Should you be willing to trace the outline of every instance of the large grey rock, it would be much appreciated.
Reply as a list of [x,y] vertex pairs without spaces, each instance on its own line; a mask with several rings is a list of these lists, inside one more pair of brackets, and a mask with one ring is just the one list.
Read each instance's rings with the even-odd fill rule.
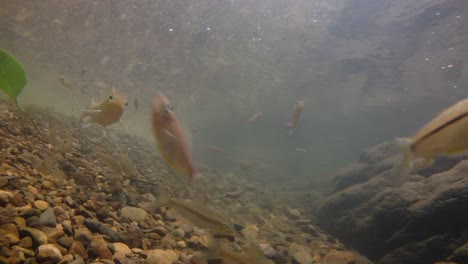
[[359,160],[354,162],[340,170],[333,178],[334,186],[333,192],[337,192],[356,184],[362,183],[379,174],[392,168],[398,160],[399,148],[394,142],[385,142],[369,148],[363,151]]
[[[318,213],[318,223],[321,227],[371,258],[378,263],[431,263],[448,257],[457,245],[461,233],[468,230],[468,160],[463,160],[448,171],[424,177],[412,177],[419,180],[404,183],[399,186],[394,186],[388,170],[372,177],[363,183],[355,184],[334,193],[325,198]],[[437,171],[440,167],[431,169]],[[454,157],[448,160],[455,161]],[[373,160],[374,164],[380,162]]]

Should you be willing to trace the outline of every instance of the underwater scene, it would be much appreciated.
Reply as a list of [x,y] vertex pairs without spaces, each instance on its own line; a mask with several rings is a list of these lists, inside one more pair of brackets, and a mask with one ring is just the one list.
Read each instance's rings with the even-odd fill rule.
[[1,0],[0,5],[0,263],[57,264],[145,264],[468,264],[468,68],[468,0],[41,0]]

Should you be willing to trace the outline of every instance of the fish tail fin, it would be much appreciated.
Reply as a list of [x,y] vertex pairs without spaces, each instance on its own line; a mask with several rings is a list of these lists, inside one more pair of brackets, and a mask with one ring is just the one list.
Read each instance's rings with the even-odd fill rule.
[[413,168],[413,162],[414,156],[411,150],[411,142],[409,138],[397,138],[396,141],[401,150],[403,154],[403,156],[401,162],[393,168],[392,174],[393,178],[398,182],[396,183],[402,183],[410,174]]
[[166,205],[170,203],[170,198],[168,194],[165,190],[161,189],[159,192],[159,198],[156,200],[150,203],[149,208],[151,210],[155,210]]
[[[205,258],[208,259],[214,259],[218,257],[219,257],[220,253],[222,250],[221,245],[213,238],[214,237],[208,236],[207,250],[205,254]],[[222,261],[221,259],[221,263],[223,263]]]
[[292,135],[293,134],[293,130],[294,129],[290,128],[289,133],[289,135]]

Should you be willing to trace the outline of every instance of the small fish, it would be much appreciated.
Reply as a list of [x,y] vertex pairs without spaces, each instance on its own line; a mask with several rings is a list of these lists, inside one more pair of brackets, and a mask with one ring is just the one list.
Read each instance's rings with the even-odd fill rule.
[[288,127],[290,128],[289,134],[292,135],[293,131],[293,130],[298,124],[299,119],[301,115],[304,105],[304,101],[300,100],[295,104],[294,110],[294,114],[292,119],[291,122],[288,123]]
[[249,171],[260,165],[260,162],[252,160],[239,160],[238,163],[241,169],[245,171]]
[[165,192],[161,192],[160,198],[157,200],[151,203],[149,207],[153,210],[164,206],[170,207],[174,209],[185,218],[200,228],[208,229],[210,234],[211,234],[215,237],[220,237],[227,238],[231,240],[235,239],[235,235],[234,226],[229,219],[217,211],[210,207],[206,206],[206,203],[191,201],[193,202],[171,199]]
[[118,173],[120,173],[126,176],[136,175],[138,172],[136,168],[133,164],[133,163],[127,154],[123,152],[117,155],[106,154],[106,153],[101,152],[97,152],[96,155],[99,161],[100,161],[108,167]]
[[85,73],[86,74],[88,70],[86,67],[82,67],[80,72],[80,76],[83,77],[84,77]]
[[140,100],[137,96],[135,99],[134,97],[133,104],[135,111],[138,111],[140,103]]
[[225,150],[219,147],[214,145],[211,145],[206,148],[211,151],[220,153],[224,154],[227,152],[223,151]]
[[238,253],[226,247],[221,245],[216,242],[211,240],[209,244],[209,251],[207,255],[208,259],[221,259],[220,263],[225,264],[274,264],[273,261],[265,257],[263,253],[258,247],[252,246],[243,253]]
[[152,108],[152,123],[154,135],[156,139],[159,151],[163,158],[176,173],[183,175],[188,178],[189,184],[190,186],[193,178],[196,173],[195,167],[194,167],[188,143],[177,118],[169,101],[162,93],[158,92],[153,101]]
[[86,119],[96,123],[102,126],[102,127],[106,127],[120,121],[122,121],[121,118],[128,103],[126,97],[119,94],[115,88],[112,88],[112,93],[99,103],[95,103],[93,99],[91,105],[88,110],[83,110],[81,114],[79,122],[81,123]]
[[103,81],[95,81],[93,84],[98,87],[101,88],[105,88],[107,89],[109,85]]
[[436,117],[421,129],[411,138],[401,138],[397,140],[404,154],[402,162],[393,169],[393,174],[397,179],[401,179],[409,175],[413,168],[414,161],[419,158],[423,158],[426,164],[430,163],[433,158],[441,154],[458,154],[468,149],[468,98],[467,98],[440,112]]
[[68,78],[63,75],[60,75],[59,79],[62,85],[69,87],[73,84],[72,83]]
[[253,123],[257,122],[258,119],[262,116],[262,112],[258,112],[256,113],[249,118],[248,121],[249,123]]
[[307,150],[309,149],[301,148],[296,148],[296,151],[305,152],[309,151]]

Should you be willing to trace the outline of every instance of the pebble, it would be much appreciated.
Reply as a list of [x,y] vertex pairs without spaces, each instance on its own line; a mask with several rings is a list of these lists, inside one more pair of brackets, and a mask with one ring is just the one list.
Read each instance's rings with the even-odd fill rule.
[[175,238],[183,238],[185,236],[185,232],[182,229],[178,228],[176,229],[172,232],[172,233]]
[[155,249],[150,252],[146,260],[146,264],[172,264],[178,260],[179,258],[175,252],[171,250],[165,250]]
[[3,190],[0,190],[0,205],[3,206],[9,203],[10,201],[13,197],[14,196],[12,192],[7,191]]
[[328,254],[323,257],[323,263],[342,264],[354,263],[355,261],[354,253],[349,251],[345,251],[331,250]]
[[79,227],[74,230],[74,238],[77,242],[78,241],[86,247],[90,243],[92,238],[92,234],[87,228],[83,227]]
[[290,216],[294,218],[300,218],[301,216],[301,214],[298,209],[288,209],[287,211]]
[[[312,256],[309,251],[310,251],[309,248],[295,243],[291,243],[288,250],[288,255],[292,256],[295,263],[302,264],[312,264],[313,260]],[[326,263],[328,262],[323,262]]]
[[259,244],[258,246],[259,248],[263,253],[266,257],[271,258],[276,254],[276,250],[268,244]]
[[74,242],[73,238],[68,236],[65,236],[58,239],[58,244],[68,249],[72,244]]
[[72,241],[71,245],[69,249],[69,253],[75,255],[81,256],[84,259],[88,259],[88,254],[83,244],[78,241]]
[[40,262],[41,263],[58,263],[62,258],[63,257],[61,252],[60,251],[55,245],[51,244],[45,244],[38,247],[36,257]]
[[188,240],[189,245],[194,246],[198,246],[200,244],[199,239],[199,237],[194,235],[194,236],[191,237],[189,241]]
[[46,234],[40,230],[39,230],[35,228],[28,227],[24,227],[19,229],[20,233],[20,236],[25,237],[25,236],[29,236],[32,238],[33,242],[33,246],[37,246],[47,244],[48,242],[48,240]]
[[18,209],[18,212],[19,216],[26,218],[28,218],[32,216],[39,216],[41,214],[41,210],[29,207],[22,207]]
[[180,248],[186,248],[187,246],[185,241],[181,240],[177,242],[177,246]]
[[42,211],[46,210],[49,206],[49,203],[45,201],[41,200],[38,200],[34,201],[34,206],[38,209]]
[[55,227],[57,224],[56,218],[55,216],[54,209],[50,207],[46,209],[42,212],[39,218],[39,221],[42,226],[44,226]]
[[117,242],[112,244],[114,249],[114,252],[117,253],[123,253],[124,255],[128,255],[132,253],[131,249],[125,244],[123,243]]
[[33,242],[32,243],[32,238],[28,236],[23,238],[19,241],[18,246],[25,248],[32,248]]
[[148,216],[147,212],[143,209],[135,207],[131,207],[127,206],[122,208],[120,214],[121,212],[121,217],[123,221],[133,222],[137,222],[140,225],[144,225],[146,217]]
[[88,248],[88,252],[90,256],[90,257],[94,258],[111,259],[112,259],[112,254],[110,250],[109,250],[107,246],[107,242],[99,235],[93,235],[92,238]]

